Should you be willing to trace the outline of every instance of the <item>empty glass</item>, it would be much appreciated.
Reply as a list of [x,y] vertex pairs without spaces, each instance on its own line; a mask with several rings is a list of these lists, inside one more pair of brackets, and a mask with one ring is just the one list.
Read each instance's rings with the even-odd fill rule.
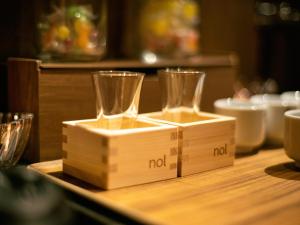
[[126,128],[131,126],[127,124],[135,120],[137,116],[139,103],[140,93],[141,88],[144,75],[143,73],[132,72],[124,71],[97,71],[92,74],[93,82],[95,90],[96,98],[97,118],[99,122],[99,127],[107,129],[120,129],[126,124]]
[[205,73],[200,71],[177,69],[167,69],[163,70],[159,70],[158,75],[162,93],[162,111],[165,118],[169,120],[179,120],[173,117],[177,115],[181,115],[184,111],[184,113],[194,113],[199,114],[200,110],[201,97],[205,75]]

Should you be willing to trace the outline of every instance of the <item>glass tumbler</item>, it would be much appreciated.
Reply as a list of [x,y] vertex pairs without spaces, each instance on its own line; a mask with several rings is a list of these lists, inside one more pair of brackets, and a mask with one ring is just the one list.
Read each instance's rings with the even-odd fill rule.
[[159,80],[162,93],[162,110],[164,117],[173,120],[178,120],[174,117],[183,113],[192,113],[199,114],[200,110],[201,97],[205,75],[205,73],[200,71],[191,70],[183,69],[167,69],[163,70],[159,70],[158,73]]
[[97,115],[98,123],[101,128],[108,129],[115,129],[132,128],[133,125],[138,113],[139,100],[142,83],[145,74],[141,73],[124,71],[98,71],[93,73],[92,74],[94,88],[96,96],[96,103]]

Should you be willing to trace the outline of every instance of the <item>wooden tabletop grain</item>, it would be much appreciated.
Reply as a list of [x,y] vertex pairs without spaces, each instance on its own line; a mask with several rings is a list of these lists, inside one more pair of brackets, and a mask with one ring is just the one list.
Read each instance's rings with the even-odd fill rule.
[[38,171],[62,186],[114,209],[143,220],[148,223],[178,225],[186,224],[227,225],[274,224],[300,224],[300,170],[295,167],[293,162],[286,156],[283,149],[273,149],[271,150],[262,150],[253,155],[236,158],[234,166],[180,178],[108,191],[99,189],[62,173],[61,160],[32,164],[30,168]]

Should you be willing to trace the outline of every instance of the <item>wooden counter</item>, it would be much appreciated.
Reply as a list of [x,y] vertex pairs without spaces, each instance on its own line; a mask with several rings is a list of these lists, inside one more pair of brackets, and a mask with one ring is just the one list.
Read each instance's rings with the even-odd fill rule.
[[133,217],[150,224],[168,224],[172,225],[193,224],[219,225],[276,224],[299,224],[300,206],[300,170],[295,168],[293,163],[284,153],[283,149],[275,149],[271,150],[262,150],[257,154],[236,159],[234,166],[176,179],[108,191],[100,190],[81,181],[63,174],[61,170],[61,160],[33,164],[29,167],[51,178],[54,182],[67,189]]

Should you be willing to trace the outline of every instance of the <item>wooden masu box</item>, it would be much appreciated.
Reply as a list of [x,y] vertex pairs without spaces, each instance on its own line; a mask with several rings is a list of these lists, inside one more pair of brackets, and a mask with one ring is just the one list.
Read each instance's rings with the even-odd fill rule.
[[169,115],[158,112],[143,114],[140,116],[149,120],[178,127],[178,176],[183,176],[197,173],[222,167],[233,165],[235,153],[235,140],[234,136],[235,128],[235,118],[209,113],[201,112],[199,115],[194,113],[189,113],[182,111]]
[[63,142],[62,146],[63,152],[63,172],[95,185],[104,189],[110,189],[168,179],[177,177],[178,143],[178,131],[176,126],[139,119],[134,122],[128,119],[124,119],[120,124],[122,128],[117,130],[103,129],[99,121],[95,119],[85,120],[63,122]]
[[235,118],[209,113],[192,114],[183,111],[170,116],[158,112],[143,114],[135,121],[124,119],[111,126],[121,126],[117,129],[103,129],[103,124],[95,119],[63,122],[63,171],[68,174],[85,181],[93,184],[104,189],[110,189],[168,179],[197,173],[227,166],[233,165],[235,153],[235,141],[234,137],[235,125]]

